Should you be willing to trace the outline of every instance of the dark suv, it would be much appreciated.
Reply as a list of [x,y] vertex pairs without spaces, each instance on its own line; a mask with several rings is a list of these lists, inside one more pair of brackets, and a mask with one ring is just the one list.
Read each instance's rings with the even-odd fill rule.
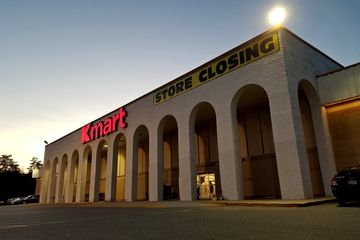
[[360,166],[355,166],[357,167],[351,167],[344,170],[335,175],[331,182],[331,185],[332,191],[337,200],[340,205],[345,205],[348,201],[355,200],[359,200],[360,202]]

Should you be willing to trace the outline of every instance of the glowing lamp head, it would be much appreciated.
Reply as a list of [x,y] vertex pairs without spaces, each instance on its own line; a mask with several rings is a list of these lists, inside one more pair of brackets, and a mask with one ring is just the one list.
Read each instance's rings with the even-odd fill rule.
[[269,22],[273,25],[275,26],[280,25],[282,24],[286,16],[286,13],[284,8],[282,7],[277,7],[270,11],[270,12],[268,16]]

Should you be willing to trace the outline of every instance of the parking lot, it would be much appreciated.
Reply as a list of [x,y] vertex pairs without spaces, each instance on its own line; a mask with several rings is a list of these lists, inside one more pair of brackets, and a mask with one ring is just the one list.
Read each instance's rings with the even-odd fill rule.
[[138,204],[126,203],[118,205],[108,204],[46,205],[33,204],[10,206],[1,206],[0,211],[0,239],[358,239],[360,235],[360,209],[358,204],[340,207],[335,203],[331,203],[302,208],[292,207],[260,207],[222,206],[196,202],[179,202],[168,204],[160,204],[144,203]]

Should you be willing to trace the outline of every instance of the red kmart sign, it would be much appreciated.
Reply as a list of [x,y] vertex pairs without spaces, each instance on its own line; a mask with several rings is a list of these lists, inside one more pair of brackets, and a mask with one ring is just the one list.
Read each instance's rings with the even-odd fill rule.
[[117,113],[103,121],[99,122],[95,124],[91,123],[88,124],[82,128],[81,137],[81,143],[84,144],[92,141],[99,138],[110,134],[117,131],[119,127],[120,128],[126,128],[127,126],[126,119],[127,113],[123,107],[121,107]]

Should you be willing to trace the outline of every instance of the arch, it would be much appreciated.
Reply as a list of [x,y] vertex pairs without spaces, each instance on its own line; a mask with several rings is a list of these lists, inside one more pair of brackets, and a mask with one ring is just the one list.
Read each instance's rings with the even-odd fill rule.
[[114,148],[113,155],[114,153],[113,159],[115,165],[116,163],[116,176],[115,183],[116,195],[115,199],[118,200],[124,200],[125,198],[125,176],[126,170],[125,172],[126,166],[126,139],[125,134],[121,133],[116,136],[114,141],[113,144],[113,150]]
[[67,188],[65,196],[65,202],[75,202],[76,198],[76,194],[78,177],[79,159],[79,154],[78,150],[74,150],[71,157],[69,168],[69,179]]
[[171,115],[166,115],[160,122],[158,128],[158,142],[159,159],[160,163],[159,164],[163,166],[160,170],[159,177],[159,181],[162,182],[161,186],[163,186],[162,193],[160,191],[160,196],[162,196],[163,200],[175,199],[179,199],[180,194],[179,189],[179,163],[178,140],[178,125],[175,117]]
[[59,203],[63,203],[65,200],[65,191],[67,187],[67,184],[65,180],[67,176],[68,157],[67,154],[64,154],[58,167],[57,187],[56,190],[56,202]]
[[105,140],[101,140],[98,145],[97,147],[96,156],[96,162],[95,166],[96,166],[95,172],[96,170],[94,182],[95,180],[94,189],[94,195],[93,199],[90,200],[92,201],[96,201],[100,200],[101,201],[105,200],[106,182],[106,178],[107,174],[106,173],[107,169],[106,168],[107,164],[108,152],[108,145],[106,141]]
[[92,160],[92,149],[90,145],[87,145],[84,150],[81,165],[81,177],[80,175],[81,180],[80,193],[80,197],[79,202],[85,201],[89,201],[90,187],[91,170]]
[[[308,101],[311,103],[317,104],[317,106],[321,106],[320,101],[318,94],[313,85],[309,80],[303,79],[300,81],[299,82],[298,86],[298,90],[300,89],[304,92],[306,96]],[[316,105],[311,105],[314,106]]]
[[134,131],[133,142],[133,157],[134,165],[137,169],[137,175],[136,182],[137,182],[136,186],[137,200],[149,200],[149,133],[147,128],[145,125],[141,125]]
[[43,175],[41,183],[41,197],[40,202],[42,203],[46,203],[48,202],[48,198],[47,198],[49,190],[50,184],[49,182],[50,178],[50,160],[46,160],[43,167]]
[[268,95],[265,90],[261,86],[254,84],[249,84],[239,89],[234,96],[231,103],[232,121],[235,126],[238,145],[240,158],[240,176],[242,176],[244,199],[260,198],[281,198],[280,188],[273,135],[272,128]]
[[[320,104],[319,99],[314,88],[310,82],[306,80],[300,80],[298,87],[298,99],[299,103],[304,135],[307,157],[309,165],[310,177],[312,188],[312,192],[314,197],[324,196],[325,195],[323,182],[321,169],[319,159],[319,151],[315,131],[315,127],[317,124],[312,120],[318,116],[313,116],[317,110],[319,115],[320,111]],[[319,109],[316,109],[315,106],[318,106]]]
[[219,157],[218,150],[217,131],[216,114],[213,106],[209,103],[205,102],[201,102],[194,107],[190,115],[189,121],[190,135],[190,145],[195,145],[190,150],[194,160],[195,160],[192,166],[196,169],[194,178],[194,182],[192,191],[196,190],[196,195],[197,199],[210,199],[222,196],[220,171],[219,166]]

